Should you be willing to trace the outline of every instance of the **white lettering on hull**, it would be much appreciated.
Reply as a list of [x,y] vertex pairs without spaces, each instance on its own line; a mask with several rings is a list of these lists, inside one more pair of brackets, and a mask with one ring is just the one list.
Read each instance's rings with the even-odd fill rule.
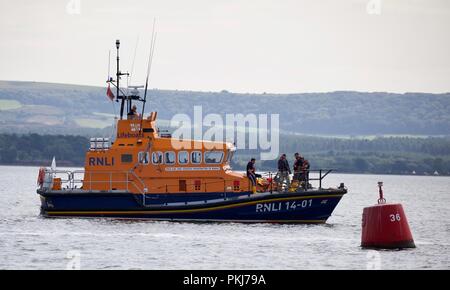
[[309,200],[304,199],[306,200],[299,201],[295,201],[264,203],[257,203],[256,206],[256,212],[258,213],[273,212],[288,211],[292,211],[297,209],[308,208],[312,206],[312,199],[307,199]]

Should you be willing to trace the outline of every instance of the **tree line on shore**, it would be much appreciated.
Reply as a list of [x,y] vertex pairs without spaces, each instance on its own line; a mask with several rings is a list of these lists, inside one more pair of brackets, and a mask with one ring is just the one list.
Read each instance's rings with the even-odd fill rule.
[[[427,138],[399,137],[379,137],[371,139],[353,139],[290,135],[280,135],[280,153],[287,153],[292,166],[294,152],[298,152],[310,161],[312,169],[327,168],[341,172],[356,173],[397,174],[429,174],[450,175],[450,138],[431,137]],[[71,166],[83,166],[86,151],[89,146],[89,139],[83,136],[63,135],[51,135],[29,134],[24,135],[10,134],[0,134],[0,164],[7,165],[32,165],[45,166],[49,164],[54,155],[58,161],[58,165]],[[232,165],[234,169],[239,170],[245,169],[245,165],[252,156],[258,158],[259,150],[238,150],[233,158]],[[277,160],[257,161],[257,169],[263,171],[275,171],[277,166]]]

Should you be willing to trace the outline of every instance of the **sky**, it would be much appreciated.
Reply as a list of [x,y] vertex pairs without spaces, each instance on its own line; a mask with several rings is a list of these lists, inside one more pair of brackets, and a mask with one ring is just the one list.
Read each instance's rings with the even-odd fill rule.
[[36,81],[104,86],[108,73],[108,54],[110,50],[114,65],[116,38],[121,40],[121,66],[123,71],[133,71],[131,84],[142,85],[145,80],[153,20],[156,19],[157,38],[150,80],[150,88],[207,91],[225,90],[244,93],[278,93],[323,92],[342,90],[402,92],[426,92],[435,93],[450,92],[450,0],[198,0],[126,0],[0,0],[0,80]]

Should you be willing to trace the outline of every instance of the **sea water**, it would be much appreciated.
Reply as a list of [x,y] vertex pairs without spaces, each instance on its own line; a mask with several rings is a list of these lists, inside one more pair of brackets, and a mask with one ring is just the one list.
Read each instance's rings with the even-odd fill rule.
[[[93,219],[54,219],[44,218],[39,215],[40,202],[36,190],[37,167],[0,166],[0,269],[450,269],[450,225],[448,214],[450,207],[450,177],[422,176],[331,174],[325,179],[324,187],[337,186],[343,181],[350,192],[345,195],[326,224],[322,225],[302,225],[174,222],[130,221],[97,218]],[[377,181],[383,181],[385,196],[388,202],[403,204],[417,248],[404,250],[368,250],[360,248],[361,216],[364,207],[376,204],[378,197]]]

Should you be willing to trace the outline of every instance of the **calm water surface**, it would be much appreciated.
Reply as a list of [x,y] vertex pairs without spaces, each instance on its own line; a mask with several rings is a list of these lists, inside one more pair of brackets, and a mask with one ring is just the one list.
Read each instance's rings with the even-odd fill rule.
[[[189,223],[109,220],[101,219],[47,219],[39,216],[39,197],[35,192],[35,185],[38,168],[0,166],[0,269],[64,269],[78,265],[83,269],[363,269],[371,268],[392,269],[450,269],[450,223],[448,217],[450,202],[450,177],[357,175],[333,174],[326,179],[325,186],[335,186],[344,181],[350,192],[343,198],[326,225],[286,225],[218,223]],[[417,246],[413,249],[398,251],[373,251],[360,249],[361,217],[363,207],[377,203],[377,189],[376,182],[383,180],[387,202],[402,202]]]

